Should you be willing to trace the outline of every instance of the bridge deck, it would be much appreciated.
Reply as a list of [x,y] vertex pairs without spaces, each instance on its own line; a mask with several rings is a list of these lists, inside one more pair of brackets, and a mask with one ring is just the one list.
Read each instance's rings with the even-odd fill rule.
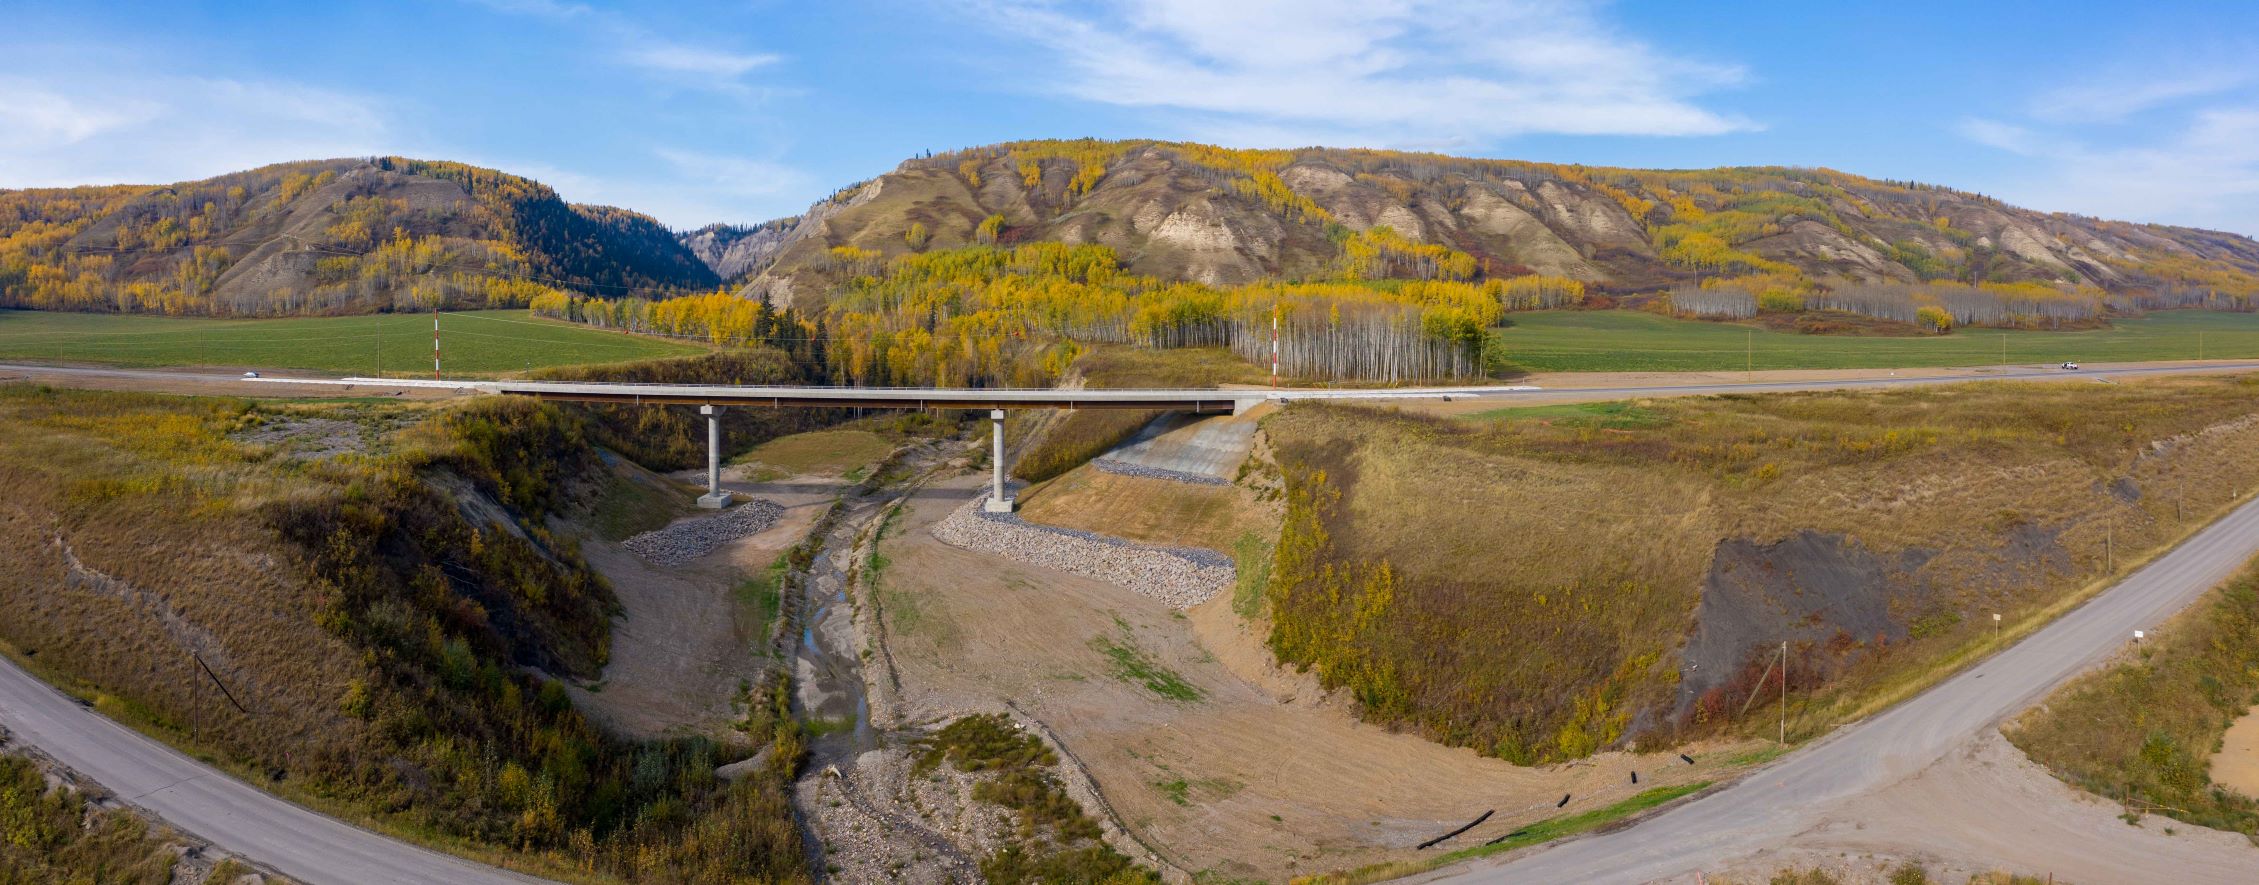
[[1168,410],[1202,413],[1236,413],[1267,400],[1437,398],[1535,390],[1530,387],[1350,389],[1071,389],[1049,388],[915,388],[710,385],[489,380],[396,379],[351,377],[340,379],[270,378],[272,382],[433,389],[524,395],[551,400],[656,405],[702,405],[753,407],[840,407],[936,409],[1001,409],[1020,408]]

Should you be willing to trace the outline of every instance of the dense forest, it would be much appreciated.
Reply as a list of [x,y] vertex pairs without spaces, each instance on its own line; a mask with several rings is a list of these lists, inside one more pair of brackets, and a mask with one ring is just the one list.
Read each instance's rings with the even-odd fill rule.
[[388,157],[281,164],[201,181],[161,186],[113,186],[0,192],[0,306],[83,311],[152,312],[179,315],[291,315],[517,306],[554,287],[617,295],[638,291],[654,295],[711,287],[720,280],[655,220],[626,210],[568,204],[539,182],[461,164]]
[[1447,279],[1359,280],[1360,260],[1346,255],[1338,281],[1217,287],[1130,274],[1109,247],[1038,242],[1009,247],[983,246],[910,254],[884,261],[851,246],[835,250],[834,260],[856,271],[814,319],[725,293],[657,301],[586,298],[551,292],[531,302],[537,313],[611,328],[705,339],[717,344],[769,343],[798,353],[802,341],[816,342],[836,380],[879,385],[1036,385],[1052,383],[1089,344],[1131,344],[1151,348],[1224,345],[1252,360],[1267,360],[1274,323],[1278,329],[1282,371],[1300,377],[1389,381],[1473,376],[1483,373],[1485,331],[1508,310],[1566,306],[1583,300],[1583,285],[1573,280],[1535,275],[1477,283]]

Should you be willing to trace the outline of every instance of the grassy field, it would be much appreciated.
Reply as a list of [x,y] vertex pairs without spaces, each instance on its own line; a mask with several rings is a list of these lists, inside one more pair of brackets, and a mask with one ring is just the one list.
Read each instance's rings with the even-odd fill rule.
[[2204,523],[2259,484],[2259,386],[2246,378],[2153,379],[2120,385],[1970,384],[1899,391],[1717,397],[1519,410],[1479,421],[1300,403],[1264,420],[1290,487],[1268,600],[1274,652],[1356,696],[1367,718],[1526,764],[1568,760],[1635,736],[1643,746],[1742,730],[1741,710],[1765,665],[1758,651],[1793,639],[1790,736],[1818,734],[1994,645],[1992,614],[2004,615],[2007,637]]
[[1891,368],[1978,366],[2002,364],[2012,364],[2181,360],[2202,358],[2259,358],[2259,315],[2179,310],[2117,320],[2109,328],[2077,331],[1961,330],[1945,336],[1865,337],[1802,334],[1765,329],[1755,325],[1678,319],[1633,311],[1546,311],[1511,314],[1511,325],[1495,331],[1495,343],[1514,367],[1533,372],[1629,371],[1733,371],[1759,369]]
[[861,479],[859,472],[888,455],[895,447],[894,441],[878,433],[866,430],[828,430],[806,432],[779,437],[763,443],[730,462],[757,467],[756,478],[761,481],[799,475],[846,475],[851,479]]
[[[0,310],[0,359],[106,363],[133,366],[208,366],[291,369],[361,375],[426,376],[431,368],[432,314],[387,314],[338,317],[233,320],[10,310]],[[702,348],[535,318],[521,309],[440,314],[444,369],[451,376],[514,373],[542,367],[635,360],[700,353]]]

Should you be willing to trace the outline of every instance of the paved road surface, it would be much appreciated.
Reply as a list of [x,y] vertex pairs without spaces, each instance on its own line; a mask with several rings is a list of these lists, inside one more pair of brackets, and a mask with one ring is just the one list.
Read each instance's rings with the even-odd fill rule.
[[1560,844],[1507,862],[1478,862],[1438,878],[1455,883],[1592,883],[1643,882],[1717,866],[1799,832],[1833,806],[1875,791],[1929,768],[1951,750],[2038,700],[2066,679],[2102,661],[2131,641],[2133,630],[2152,628],[2235,574],[2259,547],[2259,501],[2243,506],[2110,589],[2016,645],[1903,704],[1801,750],[1731,786],[1621,831]]
[[[1750,393],[1913,386],[2001,380],[2066,380],[2259,371],[2259,361],[2213,361],[2204,363],[2091,365],[2075,373],[2046,365],[1962,370],[1910,370],[1908,374],[1861,377],[1822,377],[1782,380],[1717,381],[1721,373],[1683,373],[1687,380],[1648,384],[1589,387],[1566,385],[1527,389],[1493,388],[1452,398],[1505,405],[1517,400],[1552,402],[1567,399],[1582,401],[1651,396]],[[312,384],[257,384],[238,375],[172,370],[0,363],[0,379],[20,375],[53,384],[68,384],[72,378],[84,378],[92,385],[111,387],[136,381],[148,381],[156,389],[180,393],[207,384],[217,392],[258,396],[338,396],[344,385]],[[364,393],[394,389],[379,382],[358,384],[353,390]],[[410,395],[444,394],[440,391],[403,386],[395,389]],[[1316,389],[1309,393],[1338,399],[1346,393],[1338,389]],[[270,380],[294,375],[303,380],[313,379],[299,373],[272,372]],[[1406,391],[1382,391],[1375,394],[1402,396]],[[1294,399],[1294,390],[1280,391],[1285,399]]]
[[16,738],[36,747],[80,775],[96,781],[123,800],[230,853],[237,854],[303,882],[372,885],[379,883],[463,883],[467,885],[516,885],[541,881],[452,857],[382,836],[303,808],[233,778],[78,704],[6,659],[0,657],[0,720]]

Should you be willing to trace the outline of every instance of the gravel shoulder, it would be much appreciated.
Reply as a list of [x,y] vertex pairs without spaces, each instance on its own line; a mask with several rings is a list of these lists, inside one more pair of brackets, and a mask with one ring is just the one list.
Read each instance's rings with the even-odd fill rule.
[[[2066,785],[2017,750],[1996,730],[1989,730],[1918,774],[1832,811],[1780,845],[1735,862],[1719,871],[1733,878],[1762,880],[1768,872],[1783,868],[1820,866],[1825,859],[1851,856],[1921,864],[1939,881],[1965,881],[1968,875],[1995,870],[2058,876],[2077,882],[2173,882],[2185,885],[2248,883],[2259,869],[2259,853],[2244,836],[2190,826],[2165,817],[2145,816],[2129,825],[2119,806]],[[1695,882],[1691,873],[1673,881]]]

